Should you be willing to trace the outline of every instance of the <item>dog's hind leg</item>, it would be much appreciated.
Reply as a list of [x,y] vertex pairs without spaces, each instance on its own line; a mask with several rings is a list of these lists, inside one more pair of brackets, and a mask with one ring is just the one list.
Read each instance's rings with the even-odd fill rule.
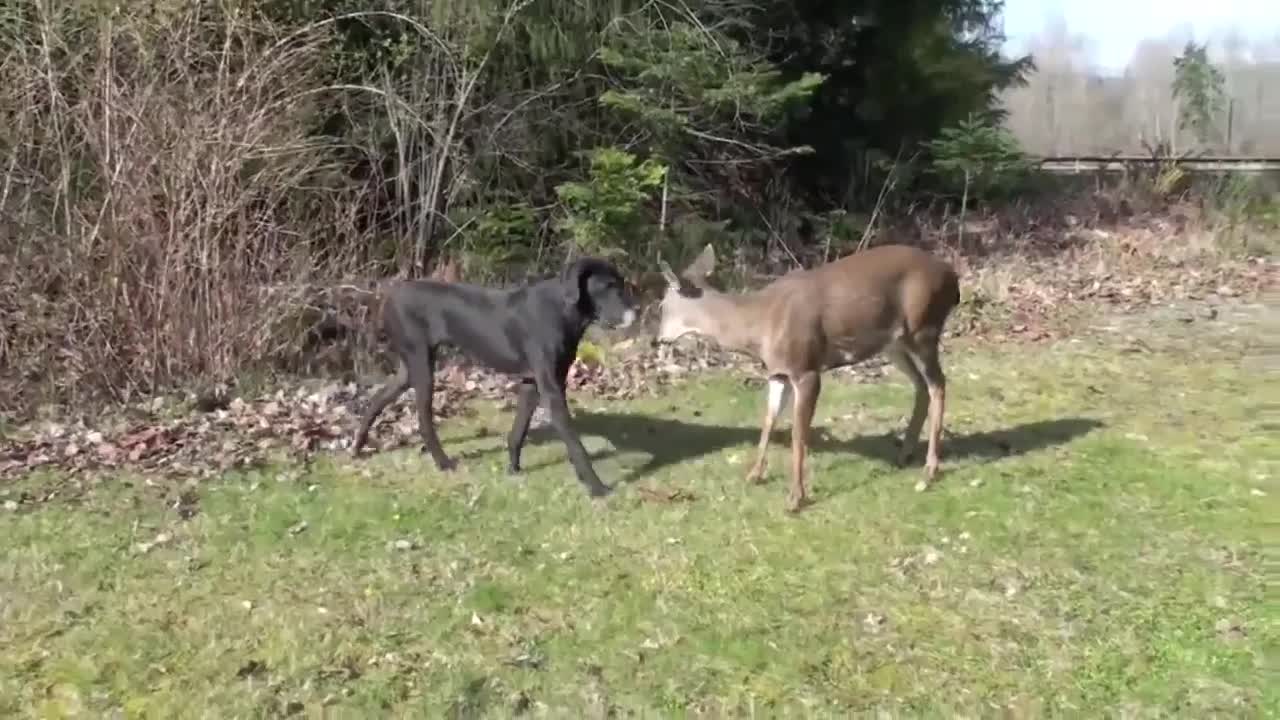
[[434,348],[426,347],[419,352],[413,353],[408,364],[410,381],[415,391],[420,433],[423,439],[425,451],[429,453],[440,470],[447,471],[454,469],[458,464],[446,455],[440,443],[435,427],[433,413],[434,369],[435,353]]
[[532,379],[524,379],[520,385],[516,411],[512,427],[507,439],[507,446],[509,458],[508,472],[514,474],[521,472],[520,461],[521,453],[532,417],[536,409],[539,396],[537,386]]
[[353,454],[358,454],[366,442],[372,424],[383,410],[410,387],[409,373],[406,365],[401,359],[395,376],[380,388],[373,396],[362,418],[361,423],[353,440],[351,450]]

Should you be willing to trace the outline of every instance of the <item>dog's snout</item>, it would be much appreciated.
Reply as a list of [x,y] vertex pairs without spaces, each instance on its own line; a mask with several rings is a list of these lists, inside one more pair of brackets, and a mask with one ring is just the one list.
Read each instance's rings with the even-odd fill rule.
[[625,329],[631,327],[635,321],[637,313],[633,308],[628,308],[623,312],[621,321],[619,325],[620,329]]

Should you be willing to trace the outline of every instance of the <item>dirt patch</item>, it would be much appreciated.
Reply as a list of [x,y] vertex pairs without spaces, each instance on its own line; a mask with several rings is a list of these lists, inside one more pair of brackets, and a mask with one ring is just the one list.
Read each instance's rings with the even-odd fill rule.
[[1235,355],[1250,363],[1274,363],[1280,359],[1280,306],[1264,298],[1257,302],[1211,297],[1204,299],[1184,299],[1135,311],[1111,311],[1098,315],[1087,323],[1085,330],[1090,335],[1125,342],[1136,347],[1160,351],[1206,352]]

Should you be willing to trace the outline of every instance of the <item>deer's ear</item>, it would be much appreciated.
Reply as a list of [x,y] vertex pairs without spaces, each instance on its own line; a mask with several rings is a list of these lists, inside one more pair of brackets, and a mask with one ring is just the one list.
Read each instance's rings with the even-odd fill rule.
[[699,255],[685,270],[684,276],[690,281],[700,285],[704,283],[705,279],[713,272],[716,260],[714,250],[711,244],[707,244]]
[[679,289],[682,284],[679,278],[666,261],[660,258],[658,262],[661,274],[669,287]]

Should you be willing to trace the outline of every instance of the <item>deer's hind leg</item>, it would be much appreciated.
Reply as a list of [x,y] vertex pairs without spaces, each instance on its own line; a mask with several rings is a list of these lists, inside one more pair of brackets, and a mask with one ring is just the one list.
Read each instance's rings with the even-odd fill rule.
[[926,379],[910,354],[902,344],[895,342],[886,349],[886,355],[892,364],[908,377],[912,384],[914,392],[913,408],[903,436],[897,460],[898,465],[903,466],[910,460],[915,451],[928,409],[930,396]]
[[938,338],[935,333],[919,333],[908,350],[909,355],[923,377],[928,392],[928,416],[929,422],[928,445],[925,464],[926,478],[915,485],[917,490],[924,490],[935,480],[940,465],[939,456],[940,442],[945,409],[946,379],[940,364]]

